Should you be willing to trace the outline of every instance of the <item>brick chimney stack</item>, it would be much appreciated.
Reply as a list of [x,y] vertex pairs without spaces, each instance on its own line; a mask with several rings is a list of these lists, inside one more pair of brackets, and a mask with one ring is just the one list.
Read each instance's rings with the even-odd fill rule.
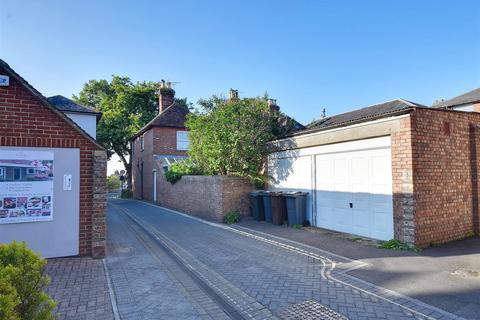
[[238,100],[239,98],[238,94],[238,90],[232,89],[230,89],[229,94],[229,100],[231,101]]
[[173,90],[171,82],[166,82],[165,80],[161,80],[160,84],[159,103],[159,110],[160,114],[162,112],[167,108],[174,103],[175,91]]
[[280,110],[280,108],[277,104],[276,99],[270,99],[269,97],[268,102],[268,106],[272,114],[278,114]]

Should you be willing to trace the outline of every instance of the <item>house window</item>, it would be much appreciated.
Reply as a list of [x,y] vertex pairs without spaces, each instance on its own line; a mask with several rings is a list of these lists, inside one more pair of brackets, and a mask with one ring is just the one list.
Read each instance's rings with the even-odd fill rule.
[[5,174],[5,167],[0,167],[0,180],[4,180],[6,179]]
[[27,168],[27,174],[29,175],[33,175],[35,172],[34,168]]
[[140,138],[141,149],[143,152],[144,148],[144,138],[143,134]]
[[190,142],[188,136],[188,132],[186,131],[177,131],[176,136],[177,134],[177,150],[188,150],[189,144]]

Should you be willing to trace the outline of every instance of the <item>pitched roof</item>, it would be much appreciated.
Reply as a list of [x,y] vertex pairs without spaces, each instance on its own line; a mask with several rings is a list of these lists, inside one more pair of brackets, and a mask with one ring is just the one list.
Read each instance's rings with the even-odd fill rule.
[[76,102],[61,95],[55,95],[57,96],[48,97],[47,100],[48,102],[59,110],[65,112],[71,112],[86,113],[93,114],[101,117],[101,113],[89,107],[84,106]]
[[458,106],[471,103],[480,102],[480,88],[478,88],[473,90],[445,101],[443,101],[437,104],[433,105],[433,107],[438,108],[450,108],[456,106]]
[[171,105],[161,112],[134,135],[132,138],[133,139],[137,137],[153,127],[164,127],[185,128],[186,116],[189,112],[188,108],[173,102],[173,104]]
[[20,82],[30,93],[42,102],[42,104],[48,108],[57,115],[74,129],[91,142],[98,148],[102,150],[105,150],[103,146],[102,146],[92,137],[72,120],[68,117],[61,111],[55,107],[51,105],[45,97],[31,85],[22,77],[17,73],[4,61],[0,58],[0,67],[4,68],[8,75]]
[[317,120],[307,125],[307,130],[312,129],[320,130],[362,122],[384,117],[403,112],[418,107],[425,107],[425,106],[402,99],[397,99],[386,102],[355,110],[348,112]]

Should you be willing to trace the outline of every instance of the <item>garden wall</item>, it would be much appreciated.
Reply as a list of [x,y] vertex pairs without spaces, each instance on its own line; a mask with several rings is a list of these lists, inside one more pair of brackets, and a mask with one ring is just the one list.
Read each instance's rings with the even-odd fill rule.
[[165,180],[163,174],[159,174],[157,192],[157,201],[160,205],[196,216],[205,219],[223,222],[224,214],[230,211],[236,211],[242,216],[246,216],[250,215],[248,193],[254,189],[248,180],[240,177],[218,176],[183,176],[180,180],[173,184]]

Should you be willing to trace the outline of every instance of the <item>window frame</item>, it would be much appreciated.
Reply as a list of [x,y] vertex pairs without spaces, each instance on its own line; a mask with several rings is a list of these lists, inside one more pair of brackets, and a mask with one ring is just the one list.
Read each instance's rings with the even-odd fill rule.
[[190,143],[190,141],[188,135],[188,131],[183,130],[179,130],[177,131],[176,132],[176,150],[181,151],[187,151],[189,147]]

